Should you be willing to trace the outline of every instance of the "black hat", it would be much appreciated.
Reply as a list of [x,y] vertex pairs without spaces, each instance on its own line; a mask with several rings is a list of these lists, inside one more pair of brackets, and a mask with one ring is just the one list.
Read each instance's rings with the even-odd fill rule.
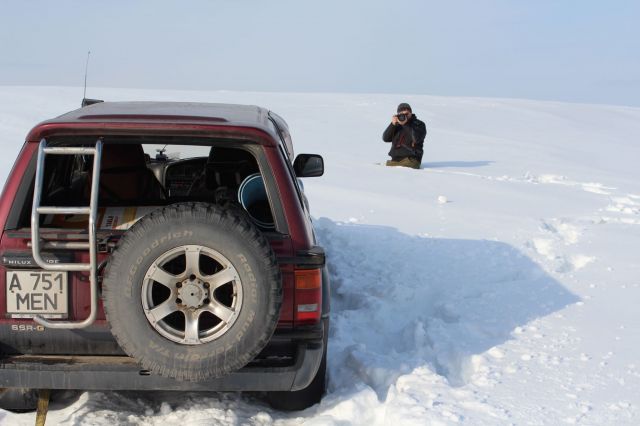
[[398,105],[397,112],[400,113],[401,111],[408,110],[412,112],[412,110],[409,104],[407,103],[401,103]]

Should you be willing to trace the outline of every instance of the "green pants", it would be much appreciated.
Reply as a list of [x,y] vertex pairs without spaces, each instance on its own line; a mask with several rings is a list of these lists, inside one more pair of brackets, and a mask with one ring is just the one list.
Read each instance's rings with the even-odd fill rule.
[[421,168],[420,167],[420,161],[415,158],[406,157],[398,161],[390,160],[386,161],[386,166],[396,166],[407,167],[417,169]]

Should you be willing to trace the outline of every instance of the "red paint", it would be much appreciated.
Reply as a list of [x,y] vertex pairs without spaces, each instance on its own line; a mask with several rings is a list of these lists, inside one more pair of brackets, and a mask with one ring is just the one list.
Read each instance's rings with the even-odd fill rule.
[[27,137],[27,142],[38,142],[42,139],[54,135],[60,136],[69,135],[94,135],[98,136],[115,135],[161,135],[184,136],[203,136],[236,139],[250,139],[263,145],[272,146],[278,146],[274,136],[262,129],[246,126],[176,123],[157,122],[89,122],[49,123],[45,122],[32,129]]
[[0,230],[4,230],[5,228],[7,216],[15,198],[15,194],[22,179],[26,169],[34,153],[37,152],[37,145],[25,143],[23,146],[13,167],[7,178],[4,188],[0,197]]

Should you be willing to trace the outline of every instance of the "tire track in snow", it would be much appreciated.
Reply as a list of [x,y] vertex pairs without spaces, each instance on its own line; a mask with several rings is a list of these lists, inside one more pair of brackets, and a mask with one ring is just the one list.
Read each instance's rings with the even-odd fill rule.
[[589,215],[570,218],[559,218],[541,219],[541,235],[526,242],[524,246],[531,249],[551,263],[551,267],[555,272],[567,273],[579,270],[597,260],[595,256],[581,253],[565,254],[565,247],[576,244],[584,232],[594,225],[609,224],[640,225],[640,195],[620,192],[617,188],[596,182],[582,182],[571,180],[565,176],[550,174],[535,175],[529,172],[525,173],[523,177],[497,176],[488,176],[467,172],[426,169],[430,172],[466,176],[497,182],[509,182],[539,185],[559,185],[580,190],[606,198],[606,205]]
[[558,185],[577,189],[594,194],[607,197],[609,204],[604,210],[607,211],[632,215],[640,215],[640,195],[620,192],[617,188],[609,186],[596,182],[583,182],[575,181],[561,175],[547,174],[537,175],[527,172],[521,177],[514,177],[506,175],[500,176],[488,176],[474,173],[457,171],[448,171],[433,169],[423,169],[431,173],[450,174],[464,176],[468,176],[490,181],[522,183],[536,185],[541,184]]

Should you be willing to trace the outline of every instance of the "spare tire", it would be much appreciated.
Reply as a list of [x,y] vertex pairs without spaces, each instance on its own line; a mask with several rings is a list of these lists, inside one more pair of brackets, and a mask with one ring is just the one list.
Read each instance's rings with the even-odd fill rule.
[[159,209],[142,218],[122,237],[105,270],[103,285],[104,308],[113,334],[124,351],[153,373],[181,380],[196,381],[223,376],[244,366],[262,350],[271,337],[278,321],[282,295],[280,271],[269,243],[243,211],[230,205],[226,207],[200,203],[173,205]]

